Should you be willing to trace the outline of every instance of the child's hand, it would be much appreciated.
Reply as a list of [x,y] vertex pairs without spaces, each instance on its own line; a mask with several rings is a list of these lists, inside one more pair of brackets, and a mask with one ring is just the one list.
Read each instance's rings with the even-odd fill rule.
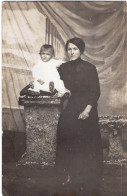
[[30,85],[30,89],[31,87],[33,90],[34,86],[33,82],[30,82],[29,87]]
[[45,82],[43,80],[39,79],[37,80],[42,86]]

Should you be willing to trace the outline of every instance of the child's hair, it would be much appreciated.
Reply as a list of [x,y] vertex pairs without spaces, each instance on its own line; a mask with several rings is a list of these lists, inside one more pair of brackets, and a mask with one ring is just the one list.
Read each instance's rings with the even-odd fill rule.
[[48,44],[45,44],[41,46],[39,54],[41,54],[44,48],[46,50],[51,49],[52,51],[53,56],[54,54],[54,50],[53,46]]

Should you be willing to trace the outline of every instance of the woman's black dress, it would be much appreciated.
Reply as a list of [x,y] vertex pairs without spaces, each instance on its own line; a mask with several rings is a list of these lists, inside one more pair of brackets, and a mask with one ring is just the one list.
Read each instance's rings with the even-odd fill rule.
[[[68,104],[65,110],[63,110],[61,115],[59,119],[57,131],[57,145],[56,162],[57,174],[58,180],[60,184],[64,183],[63,187],[69,186],[73,190],[80,190],[88,192],[93,190],[98,187],[102,174],[102,150],[101,137],[99,128],[98,124],[97,101],[100,95],[100,88],[99,84],[98,75],[95,66],[79,58],[79,59],[62,64],[58,70],[62,80],[63,80],[66,88],[70,90],[72,95],[69,99]],[[80,113],[84,110],[87,105],[92,105],[92,109],[90,113],[90,117],[85,120],[79,120],[78,117]]]

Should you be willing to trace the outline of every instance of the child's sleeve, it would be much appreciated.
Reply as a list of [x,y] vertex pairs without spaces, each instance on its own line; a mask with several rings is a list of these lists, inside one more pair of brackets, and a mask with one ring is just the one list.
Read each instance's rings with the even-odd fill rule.
[[58,59],[56,65],[57,70],[63,63],[64,63],[66,62],[61,59]]
[[35,65],[32,70],[32,75],[34,79],[34,80],[38,80],[39,79],[39,75],[37,67],[37,65]]
[[35,81],[38,81],[36,80],[41,79],[41,75],[43,67],[41,64],[41,68],[38,61],[38,63],[33,67],[32,71],[32,75]]

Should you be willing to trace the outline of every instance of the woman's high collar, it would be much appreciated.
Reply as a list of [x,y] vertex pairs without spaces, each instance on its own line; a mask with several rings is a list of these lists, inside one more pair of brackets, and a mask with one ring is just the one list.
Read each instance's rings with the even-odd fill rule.
[[73,64],[78,63],[82,60],[80,57],[75,60],[73,60],[67,61]]

